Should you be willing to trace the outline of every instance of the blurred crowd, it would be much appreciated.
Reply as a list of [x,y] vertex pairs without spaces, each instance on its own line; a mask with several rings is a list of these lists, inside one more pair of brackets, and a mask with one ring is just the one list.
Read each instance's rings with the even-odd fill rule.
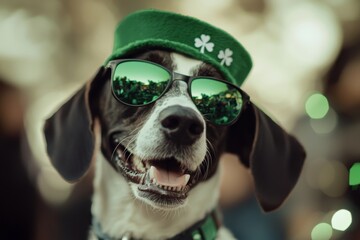
[[298,184],[284,205],[277,211],[265,214],[261,210],[253,193],[251,176],[234,155],[224,155],[222,161],[223,181],[221,195],[221,204],[224,215],[224,224],[240,239],[253,240],[312,240],[335,239],[360,240],[360,170],[360,101],[360,2],[356,0],[307,0],[301,1],[281,0],[224,0],[143,1],[53,0],[46,1],[4,0],[0,4],[0,157],[2,165],[0,176],[0,239],[59,240],[86,239],[91,219],[90,211],[92,186],[92,173],[76,184],[70,184],[63,181],[54,170],[46,157],[42,131],[44,120],[56,107],[91,76],[112,50],[113,33],[116,23],[127,14],[138,9],[153,8],[174,11],[200,18],[222,28],[235,36],[248,50],[253,59],[254,67],[243,87],[257,104],[261,106],[282,125],[299,139],[307,153],[307,158]]

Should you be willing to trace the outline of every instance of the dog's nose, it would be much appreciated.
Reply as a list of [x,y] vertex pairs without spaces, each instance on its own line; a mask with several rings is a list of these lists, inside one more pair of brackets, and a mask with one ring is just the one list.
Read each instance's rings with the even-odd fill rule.
[[166,108],[160,112],[159,117],[162,129],[168,139],[173,142],[177,144],[186,145],[190,145],[194,143],[198,139],[199,139],[204,130],[204,125],[200,115],[191,108],[175,105]]

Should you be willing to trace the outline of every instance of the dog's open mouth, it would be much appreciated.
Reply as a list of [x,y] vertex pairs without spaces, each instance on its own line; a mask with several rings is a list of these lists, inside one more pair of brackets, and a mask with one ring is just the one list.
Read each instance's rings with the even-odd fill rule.
[[192,176],[196,175],[185,167],[181,162],[173,157],[158,159],[142,159],[131,153],[122,145],[118,145],[115,152],[114,158],[118,170],[131,182],[138,184],[138,189],[143,198],[144,197],[156,201],[158,200],[167,205],[179,204],[186,198],[188,192],[196,181]]

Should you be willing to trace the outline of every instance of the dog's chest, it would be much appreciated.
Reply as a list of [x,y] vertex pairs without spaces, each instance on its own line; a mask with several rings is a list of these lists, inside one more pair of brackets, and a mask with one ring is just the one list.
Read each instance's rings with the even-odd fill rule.
[[126,233],[131,233],[135,239],[148,239],[143,237],[149,236],[148,240],[155,239],[166,239],[181,232],[204,217],[216,207],[219,195],[219,185],[220,171],[217,171],[215,175],[206,181],[201,183],[189,193],[187,204],[181,209],[169,211],[163,211],[155,209],[143,203],[135,198],[132,194],[131,187],[126,180],[117,174],[104,158],[101,153],[97,158],[95,169],[94,190],[92,210],[93,217],[101,224],[102,230],[111,236],[122,236]]

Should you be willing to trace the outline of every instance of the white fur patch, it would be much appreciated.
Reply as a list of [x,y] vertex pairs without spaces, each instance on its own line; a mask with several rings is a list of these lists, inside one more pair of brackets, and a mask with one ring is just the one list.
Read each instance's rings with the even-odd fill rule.
[[172,57],[174,63],[176,63],[176,67],[175,67],[174,71],[182,74],[190,76],[192,75],[192,71],[197,68],[202,64],[202,61],[196,60],[177,53],[172,53],[171,55],[171,59]]
[[139,239],[154,240],[167,239],[184,230],[201,219],[217,205],[219,194],[219,170],[210,180],[198,184],[195,188],[190,191],[186,204],[181,208],[174,210],[161,210],[154,208],[147,204],[136,199],[131,189],[136,187],[130,186],[120,174],[115,171],[101,154],[98,158],[96,164],[92,213],[99,222],[104,232],[113,237],[119,237],[126,233],[132,233],[132,237]]

